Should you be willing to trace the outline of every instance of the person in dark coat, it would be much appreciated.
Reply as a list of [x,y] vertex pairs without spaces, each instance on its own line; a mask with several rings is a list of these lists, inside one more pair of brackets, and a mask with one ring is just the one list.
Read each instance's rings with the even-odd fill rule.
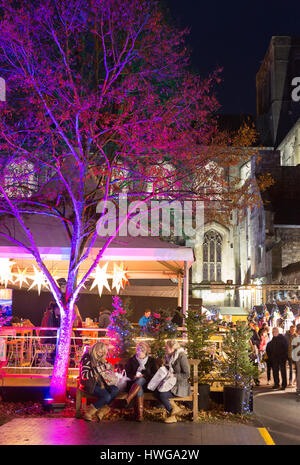
[[108,309],[104,308],[101,308],[99,314],[99,328],[107,328],[110,324],[110,319],[111,313]]
[[274,384],[273,389],[277,389],[280,387],[279,378],[279,370],[281,374],[281,381],[282,383],[281,390],[285,390],[287,383],[286,362],[288,358],[288,343],[286,338],[281,334],[279,334],[279,328],[273,328],[272,332],[273,336],[272,340],[267,344],[266,348],[266,352],[271,364],[273,372]]
[[178,325],[176,326],[182,327],[183,323],[182,307],[178,306],[177,307],[171,321],[172,323]]
[[127,387],[129,390],[126,400],[127,406],[129,406],[134,398],[136,399],[135,408],[136,417],[137,421],[142,421],[143,419],[144,392],[147,390],[146,386],[157,371],[158,367],[155,359],[150,356],[150,346],[145,342],[139,342],[136,347],[136,355],[130,358],[127,362],[125,368],[127,376],[132,381],[129,381]]
[[[48,306],[45,312],[41,323],[41,327],[56,328],[60,328],[60,311],[58,306],[56,302],[51,301]],[[43,338],[41,342],[44,344],[49,344],[56,345],[56,340],[57,330],[44,330],[39,332],[41,336],[48,336],[48,338]]]
[[257,348],[257,352],[259,351],[260,343],[260,338],[257,331],[256,326],[255,324],[251,322],[250,325],[251,331],[252,329],[252,334],[251,341],[253,345]]

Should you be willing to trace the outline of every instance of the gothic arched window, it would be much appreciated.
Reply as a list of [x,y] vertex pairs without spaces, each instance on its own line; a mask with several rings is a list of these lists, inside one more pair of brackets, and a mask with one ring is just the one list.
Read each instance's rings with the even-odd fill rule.
[[204,234],[203,251],[203,281],[221,281],[221,271],[222,249],[222,238],[220,234],[213,230],[211,230]]

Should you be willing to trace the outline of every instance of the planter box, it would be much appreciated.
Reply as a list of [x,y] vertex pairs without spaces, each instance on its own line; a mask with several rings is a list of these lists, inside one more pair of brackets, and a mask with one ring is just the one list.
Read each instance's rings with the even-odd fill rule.
[[252,390],[246,388],[229,386],[225,386],[223,391],[224,401],[224,411],[229,412],[236,414],[244,414],[249,413],[253,411],[253,401]]
[[198,409],[199,411],[202,410],[206,411],[209,410],[210,406],[210,385],[208,384],[198,384]]

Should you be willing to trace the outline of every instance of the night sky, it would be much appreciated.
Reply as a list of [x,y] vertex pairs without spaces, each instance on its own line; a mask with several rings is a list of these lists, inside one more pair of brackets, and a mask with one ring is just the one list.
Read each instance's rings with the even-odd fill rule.
[[187,27],[191,28],[188,44],[192,50],[192,67],[198,74],[205,76],[219,66],[223,67],[222,82],[218,87],[217,94],[219,102],[222,106],[220,113],[229,114],[246,113],[254,115],[256,111],[255,82],[255,77],[268,47],[271,37],[277,35],[285,35],[300,36],[300,0],[273,0],[242,0],[238,1],[214,0],[165,0],[172,22],[181,28]]

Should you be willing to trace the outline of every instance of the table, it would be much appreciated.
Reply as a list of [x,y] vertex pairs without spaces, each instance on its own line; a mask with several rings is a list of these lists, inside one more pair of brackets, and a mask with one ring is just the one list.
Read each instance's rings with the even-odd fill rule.
[[82,333],[82,339],[88,339],[89,343],[89,345],[95,344],[98,341],[99,337],[99,328],[88,327],[79,328]]

